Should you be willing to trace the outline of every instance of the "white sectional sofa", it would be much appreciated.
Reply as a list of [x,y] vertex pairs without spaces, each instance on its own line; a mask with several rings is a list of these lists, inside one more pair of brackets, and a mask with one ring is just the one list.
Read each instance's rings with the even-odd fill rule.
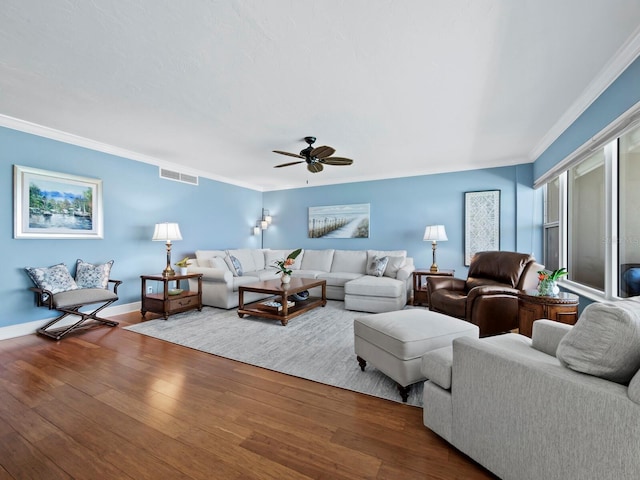
[[[345,301],[345,309],[377,313],[402,309],[410,296],[412,285],[411,276],[414,269],[413,259],[407,256],[406,251],[346,250],[325,249],[321,250],[303,250],[291,268],[295,277],[322,279],[327,281],[327,298]],[[238,290],[240,286],[259,281],[279,278],[278,272],[273,266],[275,261],[286,258],[292,250],[250,249],[231,249],[227,250],[197,250],[195,259],[189,267],[189,273],[203,273],[203,304],[228,309],[238,307]],[[373,260],[387,258],[387,264],[380,276],[366,274],[373,273]],[[262,299],[265,295],[246,292],[245,303]],[[190,289],[196,288],[196,280],[190,280]]]

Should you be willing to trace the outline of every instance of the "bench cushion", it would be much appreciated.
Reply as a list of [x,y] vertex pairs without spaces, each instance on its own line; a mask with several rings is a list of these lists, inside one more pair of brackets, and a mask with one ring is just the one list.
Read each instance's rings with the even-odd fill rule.
[[376,296],[397,298],[405,295],[405,285],[402,281],[387,277],[377,277],[366,275],[353,280],[345,284],[345,294],[367,296]]
[[99,303],[118,299],[117,295],[108,289],[96,288],[85,288],[61,292],[53,295],[53,306],[56,308],[65,308],[78,305],[87,305],[95,303]]

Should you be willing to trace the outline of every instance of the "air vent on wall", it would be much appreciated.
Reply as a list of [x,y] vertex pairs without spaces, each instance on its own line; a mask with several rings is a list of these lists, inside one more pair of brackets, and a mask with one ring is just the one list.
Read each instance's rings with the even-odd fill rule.
[[160,177],[170,180],[177,181],[194,185],[198,185],[198,176],[191,175],[171,170],[160,168]]

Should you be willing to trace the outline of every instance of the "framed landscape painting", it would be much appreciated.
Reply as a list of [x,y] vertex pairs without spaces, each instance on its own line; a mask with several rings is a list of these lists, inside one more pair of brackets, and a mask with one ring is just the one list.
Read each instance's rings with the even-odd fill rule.
[[492,190],[488,191],[465,192],[465,266],[469,266],[472,258],[475,253],[482,251],[496,251],[500,249],[500,190]]
[[49,239],[103,239],[102,180],[14,165],[14,238]]
[[308,230],[308,238],[369,238],[370,204],[351,204],[344,205],[309,207]]

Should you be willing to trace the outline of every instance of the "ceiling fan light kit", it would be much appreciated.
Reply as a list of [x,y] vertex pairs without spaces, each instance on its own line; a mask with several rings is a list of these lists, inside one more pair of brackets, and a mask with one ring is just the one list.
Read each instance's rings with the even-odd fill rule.
[[342,157],[331,157],[335,153],[335,149],[329,146],[312,147],[316,140],[316,137],[308,136],[303,139],[309,145],[298,154],[277,150],[272,152],[284,155],[302,159],[297,161],[289,162],[274,166],[274,168],[279,168],[303,163],[307,162],[307,170],[312,173],[319,173],[324,169],[323,165],[346,166],[353,164],[353,160]]

